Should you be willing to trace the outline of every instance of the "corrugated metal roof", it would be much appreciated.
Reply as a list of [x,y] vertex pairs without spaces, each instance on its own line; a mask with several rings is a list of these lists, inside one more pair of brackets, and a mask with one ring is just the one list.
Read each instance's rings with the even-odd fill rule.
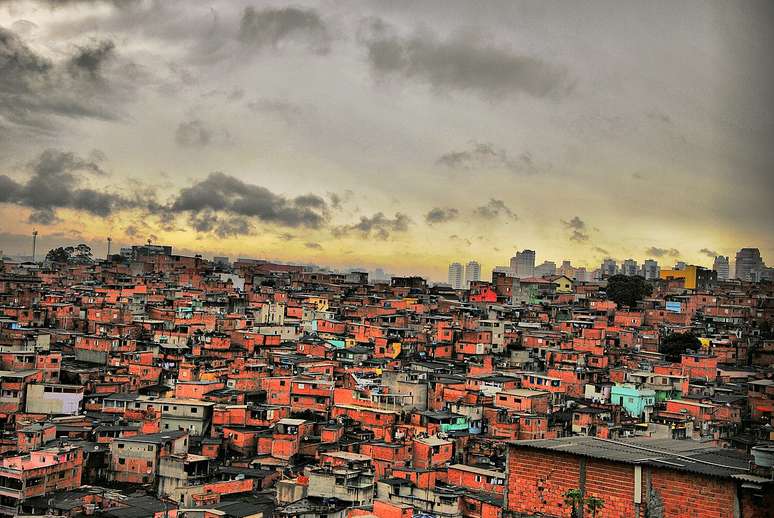
[[735,450],[714,447],[710,445],[687,440],[636,438],[617,440],[611,440],[585,436],[542,440],[510,441],[513,446],[548,450],[630,464],[648,465],[724,478],[749,472],[749,457]]

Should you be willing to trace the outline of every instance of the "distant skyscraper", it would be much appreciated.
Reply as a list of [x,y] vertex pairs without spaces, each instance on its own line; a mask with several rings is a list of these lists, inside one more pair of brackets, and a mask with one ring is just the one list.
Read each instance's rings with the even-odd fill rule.
[[517,253],[511,260],[511,268],[514,272],[514,276],[521,278],[533,277],[535,274],[535,251],[527,249]]
[[636,276],[638,273],[638,266],[636,261],[632,259],[627,259],[622,263],[622,267],[621,274],[628,276]]
[[567,260],[563,260],[561,265],[558,270],[559,275],[564,275],[570,278],[576,278],[575,268],[571,265],[571,261]]
[[713,266],[713,270],[717,272],[717,276],[718,280],[729,280],[729,256],[717,256],[714,260]]
[[544,261],[543,263],[535,267],[534,272],[536,277],[551,276],[556,274],[556,263],[552,261]]
[[469,287],[471,282],[481,281],[481,269],[480,264],[476,261],[469,261],[465,268],[465,288]]
[[453,289],[463,289],[463,274],[464,272],[462,264],[457,262],[449,264],[448,273],[448,282]]
[[736,255],[736,278],[746,281],[756,282],[760,280],[765,265],[762,259],[758,248],[741,248]]
[[370,280],[373,281],[382,281],[389,280],[390,276],[386,274],[383,268],[376,268],[369,276]]
[[600,268],[601,272],[600,271],[601,276],[606,277],[612,276],[618,274],[618,268],[615,259],[608,258],[604,260]]
[[657,261],[650,259],[644,261],[642,268],[642,276],[647,280],[658,279],[660,274],[660,270]]
[[677,270],[685,270],[687,265],[686,263],[682,261],[679,261],[675,264],[674,269]]
[[573,268],[573,275],[568,275],[565,273],[561,273],[566,276],[573,278],[579,282],[588,282],[592,280],[592,274],[588,272],[585,267],[580,267],[576,268]]

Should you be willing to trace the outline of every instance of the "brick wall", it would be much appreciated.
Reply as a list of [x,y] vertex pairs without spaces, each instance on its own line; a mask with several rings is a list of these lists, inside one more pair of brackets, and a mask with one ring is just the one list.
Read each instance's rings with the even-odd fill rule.
[[[570,510],[564,502],[564,493],[571,489],[582,488],[587,496],[595,496],[604,499],[605,508],[597,514],[597,518],[639,517],[660,518],[719,518],[734,517],[737,505],[737,484],[731,480],[647,466],[642,466],[642,505],[634,505],[634,466],[567,454],[513,447],[509,449],[506,511],[528,515],[540,513],[550,516],[569,516]],[[746,492],[741,495],[742,517],[768,517],[774,501],[774,495],[767,497],[766,502],[755,502]]]

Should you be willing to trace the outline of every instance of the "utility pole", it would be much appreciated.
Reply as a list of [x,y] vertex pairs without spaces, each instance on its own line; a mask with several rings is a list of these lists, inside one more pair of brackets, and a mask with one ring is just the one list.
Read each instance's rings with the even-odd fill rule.
[[110,260],[111,252],[111,247],[112,239],[109,235],[107,238],[107,260]]
[[32,249],[32,260],[33,264],[35,262],[36,250],[36,241],[38,233],[38,231],[34,229],[32,233],[33,240]]

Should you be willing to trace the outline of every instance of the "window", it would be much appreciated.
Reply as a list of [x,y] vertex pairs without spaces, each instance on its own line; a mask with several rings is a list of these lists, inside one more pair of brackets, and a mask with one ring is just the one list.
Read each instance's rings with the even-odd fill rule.
[[198,408],[194,408],[196,407],[192,408],[191,409],[191,413],[194,414],[198,413]]
[[147,467],[152,467],[152,463],[153,465],[152,461],[147,461],[146,464]]
[[119,457],[118,462],[120,465],[124,465],[126,462],[125,458],[120,458]]
[[123,443],[118,443],[117,446],[118,449],[123,449],[125,448],[125,444]]

